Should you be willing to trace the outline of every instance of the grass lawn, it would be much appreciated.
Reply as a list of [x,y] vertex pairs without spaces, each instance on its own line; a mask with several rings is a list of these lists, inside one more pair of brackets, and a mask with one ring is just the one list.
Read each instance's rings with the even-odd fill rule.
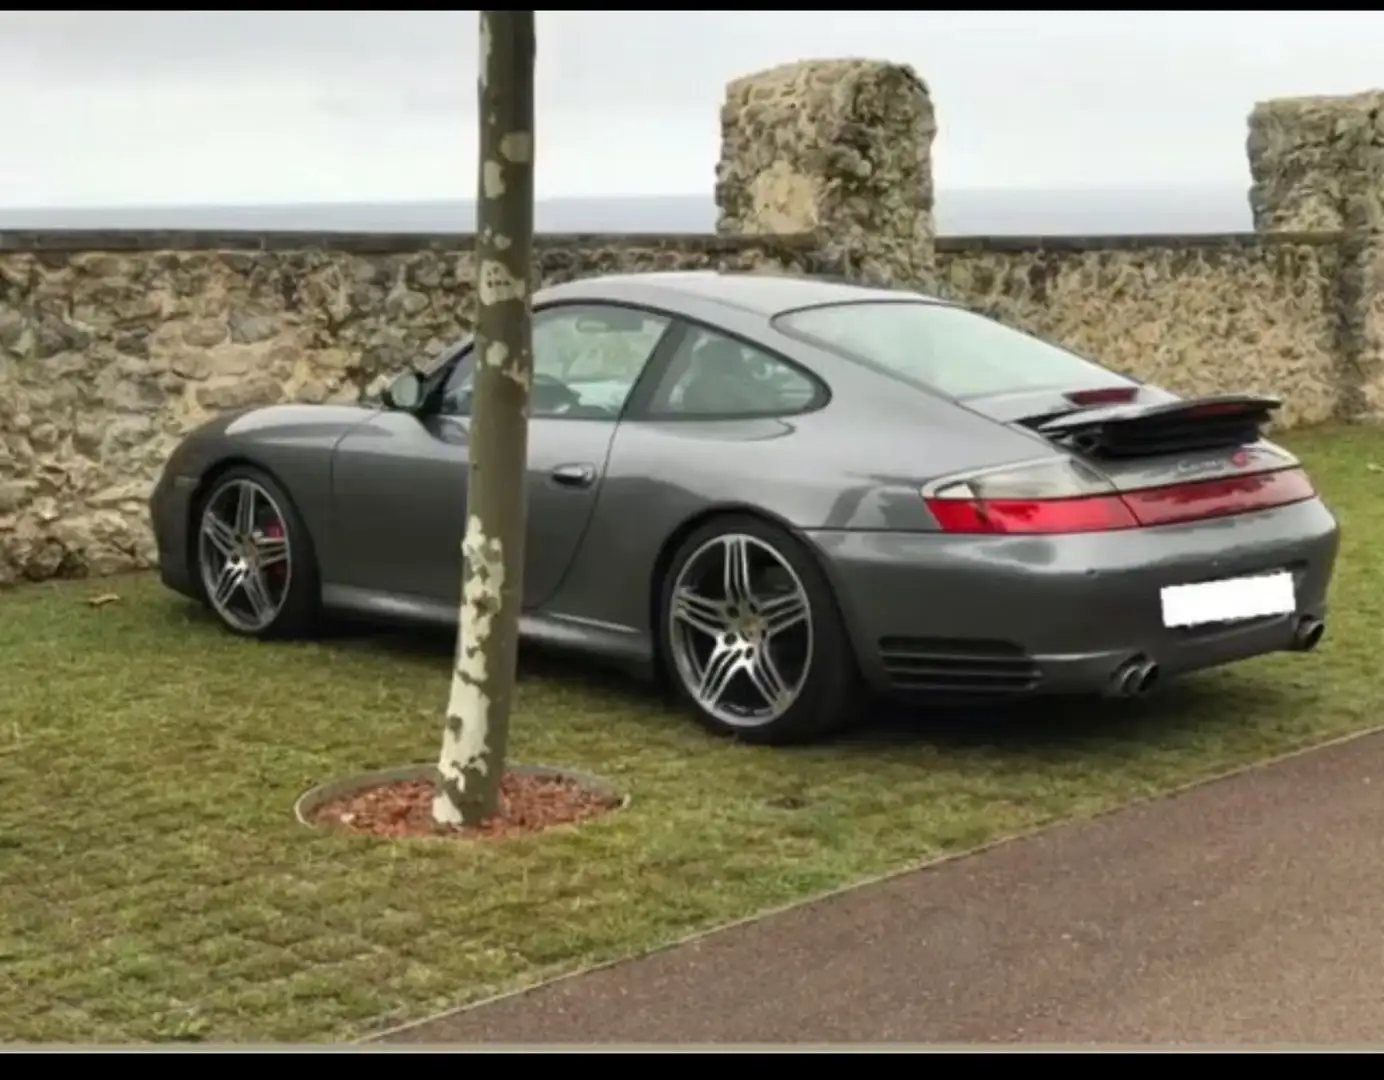
[[[1099,810],[1258,758],[1377,723],[1377,670],[1384,616],[1384,430],[1310,431],[1287,440],[1306,459],[1346,529],[1328,641],[1311,657],[1278,656],[1175,684],[1154,701],[932,720],[894,718],[843,744],[804,750],[759,750],[710,739],[639,686],[617,677],[580,677],[569,662],[527,659],[513,746],[515,761],[569,765],[611,778],[635,796],[631,808],[591,824],[498,845],[433,842],[394,844],[304,830],[291,819],[292,801],[314,783],[373,767],[432,758],[439,741],[451,643],[444,638],[374,635],[299,646],[237,641],[145,575],[0,592],[0,1040],[323,1040],[344,1038],[668,939],[1024,827]],[[86,600],[115,592],[120,602],[92,608]]]

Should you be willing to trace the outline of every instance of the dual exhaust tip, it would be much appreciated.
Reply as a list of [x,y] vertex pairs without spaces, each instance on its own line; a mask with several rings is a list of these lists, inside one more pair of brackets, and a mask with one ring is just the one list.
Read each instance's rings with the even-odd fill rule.
[[[1135,698],[1145,696],[1159,681],[1159,668],[1156,662],[1144,657],[1135,657],[1117,668],[1110,681],[1106,696],[1117,698]],[[1306,652],[1315,649],[1325,635],[1325,621],[1312,616],[1304,616],[1296,623],[1290,648],[1294,651]]]
[[1155,662],[1146,658],[1136,657],[1120,666],[1111,678],[1107,692],[1107,696],[1115,698],[1135,698],[1144,696],[1157,684],[1159,677],[1159,668]]
[[1325,634],[1325,624],[1322,620],[1309,616],[1305,616],[1297,622],[1294,632],[1292,647],[1293,651],[1311,651],[1319,644]]

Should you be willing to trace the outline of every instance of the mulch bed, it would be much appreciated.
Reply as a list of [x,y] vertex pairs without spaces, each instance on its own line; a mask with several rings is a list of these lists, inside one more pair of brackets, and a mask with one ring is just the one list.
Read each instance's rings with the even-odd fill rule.
[[622,800],[607,793],[590,790],[571,778],[512,772],[502,778],[497,815],[477,827],[438,826],[432,819],[432,802],[436,786],[430,778],[387,783],[329,801],[311,815],[314,823],[383,838],[443,837],[504,839],[534,833],[552,826],[585,821],[618,808]]

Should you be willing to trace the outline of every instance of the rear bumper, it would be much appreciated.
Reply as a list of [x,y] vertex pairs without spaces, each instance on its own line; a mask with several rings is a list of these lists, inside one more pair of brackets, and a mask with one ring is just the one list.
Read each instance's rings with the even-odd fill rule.
[[[1314,500],[1225,519],[1124,532],[1047,537],[968,537],[940,534],[822,531],[809,533],[834,581],[864,675],[874,689],[885,692],[960,694],[1086,693],[1104,691],[1117,668],[1137,656],[1155,661],[1163,675],[1184,673],[1292,648],[1297,625],[1305,615],[1323,619],[1340,538],[1337,522],[1320,500]],[[1164,586],[1277,571],[1286,569],[1294,575],[1297,610],[1292,614],[1191,629],[1171,629],[1163,626],[1159,590]]]
[[160,578],[165,586],[183,595],[197,599],[199,591],[192,560],[191,544],[188,530],[197,484],[196,477],[175,475],[165,470],[152,492],[150,500],[150,519],[157,547]]

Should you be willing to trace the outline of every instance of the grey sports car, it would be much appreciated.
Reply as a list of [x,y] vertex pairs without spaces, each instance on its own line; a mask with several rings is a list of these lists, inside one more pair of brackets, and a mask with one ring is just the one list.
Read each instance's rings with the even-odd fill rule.
[[[860,715],[866,691],[957,701],[1041,693],[1144,694],[1160,678],[1276,651],[1312,649],[1322,637],[1339,527],[1293,456],[1260,436],[1278,401],[1254,395],[1182,400],[958,306],[925,296],[802,277],[688,271],[593,278],[539,291],[534,300],[535,364],[529,454],[529,514],[522,631],[526,638],[628,663],[668,682],[710,730],[774,744],[818,737]],[[263,637],[306,634],[323,613],[455,624],[459,595],[473,351],[466,340],[391,384],[382,407],[280,405],[225,415],[191,433],[172,455],[151,499],[163,582],[206,603],[232,632]]]

